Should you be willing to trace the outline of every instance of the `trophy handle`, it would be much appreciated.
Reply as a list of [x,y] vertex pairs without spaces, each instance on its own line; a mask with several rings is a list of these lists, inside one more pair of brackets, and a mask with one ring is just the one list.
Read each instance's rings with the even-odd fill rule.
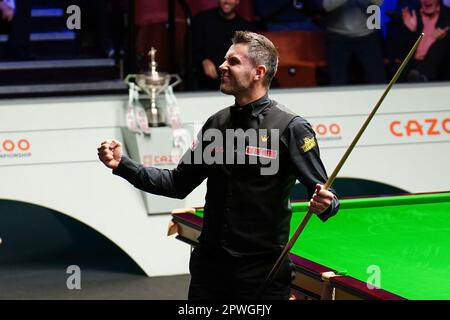
[[168,85],[173,88],[174,87],[180,83],[182,82],[182,81],[181,77],[177,74],[172,74],[169,76],[171,76],[171,80],[168,82],[171,83],[169,82],[173,80],[172,79],[174,79],[176,80],[172,83]]
[[139,92],[143,92],[141,91],[148,92],[146,91],[140,87],[136,80],[137,74],[128,74],[124,80],[127,84],[132,83],[136,84],[135,85],[135,90]]
[[[156,95],[166,90],[170,87],[172,88],[178,84],[182,82],[182,80],[179,75],[175,74],[170,74],[170,77],[166,85],[161,87],[157,89],[155,93]],[[176,80],[172,83],[169,83],[173,80]]]
[[128,75],[127,75],[124,81],[124,82],[129,83],[131,82],[131,80],[131,79],[135,80],[133,81],[132,82],[136,83],[136,74],[130,74]]

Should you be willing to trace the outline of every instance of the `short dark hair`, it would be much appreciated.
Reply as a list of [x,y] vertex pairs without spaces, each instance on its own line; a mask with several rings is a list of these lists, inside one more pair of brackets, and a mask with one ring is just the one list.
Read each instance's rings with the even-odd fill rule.
[[236,31],[232,40],[232,44],[247,44],[249,47],[248,54],[250,59],[257,65],[261,64],[266,66],[267,72],[264,77],[263,82],[268,88],[277,71],[278,65],[278,52],[276,48],[272,42],[267,38],[263,35],[247,31]]

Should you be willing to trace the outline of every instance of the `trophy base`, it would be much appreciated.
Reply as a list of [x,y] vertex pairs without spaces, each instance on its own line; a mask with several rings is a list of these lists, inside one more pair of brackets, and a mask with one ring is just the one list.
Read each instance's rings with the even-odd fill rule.
[[164,114],[158,109],[150,109],[148,110],[147,111],[147,116],[148,126],[151,127],[160,127],[167,126],[167,123],[166,123]]
[[148,126],[151,127],[163,127],[167,126],[167,124],[162,122],[158,122],[160,123],[148,123]]

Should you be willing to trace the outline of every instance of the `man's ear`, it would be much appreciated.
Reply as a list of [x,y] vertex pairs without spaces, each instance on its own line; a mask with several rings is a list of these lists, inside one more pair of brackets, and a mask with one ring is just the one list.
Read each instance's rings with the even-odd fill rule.
[[264,65],[258,65],[256,68],[256,72],[254,78],[254,80],[258,81],[263,79],[265,75],[267,72],[267,67]]

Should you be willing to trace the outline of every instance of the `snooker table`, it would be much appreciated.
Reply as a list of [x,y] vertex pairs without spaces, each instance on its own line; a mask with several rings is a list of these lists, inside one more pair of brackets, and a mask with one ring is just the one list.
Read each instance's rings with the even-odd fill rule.
[[[314,299],[434,299],[450,299],[450,192],[350,199],[342,200],[338,214],[324,223],[314,215],[310,220],[290,252],[290,257],[296,267],[296,275],[293,281],[293,291],[303,298]],[[201,231],[203,210],[199,208],[176,209],[172,213],[172,222],[169,234],[178,233],[177,238],[194,246]],[[292,202],[291,234],[296,230],[307,210],[307,202]]]

